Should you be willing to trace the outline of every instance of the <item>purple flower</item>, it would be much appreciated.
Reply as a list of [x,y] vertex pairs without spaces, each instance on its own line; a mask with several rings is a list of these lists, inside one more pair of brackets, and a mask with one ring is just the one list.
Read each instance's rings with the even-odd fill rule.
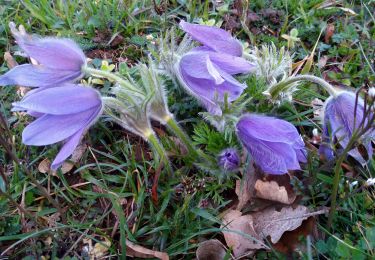
[[91,88],[72,84],[66,84],[60,87],[50,88],[43,88],[30,91],[21,102],[13,103],[13,111],[26,111],[31,115],[38,118],[26,127],[22,134],[23,143],[27,145],[42,146],[56,143],[65,140],[65,144],[57,155],[52,164],[52,169],[57,169],[73,152],[86,130],[93,124],[100,114],[102,109],[102,101],[99,93],[95,90]]
[[61,83],[68,82],[72,82],[83,76],[81,68],[85,63],[86,61],[85,55],[75,42],[69,39],[45,38],[38,38],[30,36],[23,32],[16,30],[15,26],[11,24],[12,32],[19,46],[26,54],[37,61],[40,65],[27,64],[16,66],[8,72],[0,77],[0,86],[11,85],[19,85],[33,87],[48,87],[60,85]]
[[306,162],[306,153],[304,143],[296,128],[289,122],[272,117],[252,114],[247,114],[242,116],[236,126],[238,136],[253,158],[255,162],[265,173],[279,175],[287,173],[290,170],[299,170],[300,168],[299,162]]
[[220,153],[218,157],[218,165],[226,171],[233,171],[237,170],[240,165],[240,158],[236,150],[232,148],[227,148]]
[[224,104],[225,95],[228,95],[228,103],[236,100],[247,86],[237,81],[232,75],[243,73],[247,73],[253,70],[255,66],[239,56],[242,56],[242,45],[227,32],[219,28],[208,26],[192,24],[181,21],[180,26],[183,30],[192,36],[192,38],[203,44],[203,46],[197,47],[184,55],[179,62],[177,70],[177,75],[181,83],[187,91],[197,98],[206,108],[212,115],[222,115],[221,104]]
[[180,23],[180,27],[194,39],[210,49],[215,52],[225,53],[234,56],[238,56],[238,57],[242,56],[242,52],[243,50],[241,44],[236,39],[232,37],[230,33],[222,29],[216,27],[203,25],[194,24],[188,23],[182,20]]
[[[356,97],[354,93],[346,92],[342,92],[337,96],[328,98],[325,103],[324,110],[323,135],[323,143],[319,149],[320,154],[322,154],[329,160],[333,159],[334,156],[333,151],[330,146],[330,139],[336,139],[343,149],[347,146],[355,130],[356,130],[361,126],[362,120],[365,124],[369,123],[367,119],[363,120],[364,112],[364,104],[363,99],[359,98],[357,105],[356,114],[354,114],[355,110],[355,101]],[[374,139],[375,130],[371,129],[365,135],[361,137],[361,142],[366,149],[368,154],[368,157],[371,158],[373,153],[372,149],[371,140]],[[350,155],[362,164],[366,164],[366,161],[358,150],[357,148],[350,150],[348,155]]]

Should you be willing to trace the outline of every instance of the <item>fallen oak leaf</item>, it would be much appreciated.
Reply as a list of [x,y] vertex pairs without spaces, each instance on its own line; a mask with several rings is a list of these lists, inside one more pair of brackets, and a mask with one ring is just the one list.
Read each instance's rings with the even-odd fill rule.
[[223,216],[223,224],[221,228],[225,230],[223,233],[226,243],[228,247],[232,248],[235,257],[239,257],[245,254],[249,255],[260,249],[269,249],[269,247],[264,244],[261,238],[255,230],[253,224],[253,217],[250,215],[242,215],[241,211],[235,210],[230,210]]
[[277,243],[285,232],[294,230],[301,226],[302,222],[306,219],[312,216],[323,214],[327,212],[327,210],[322,210],[310,213],[308,208],[304,206],[298,205],[295,209],[291,206],[284,207],[279,211],[274,207],[270,207],[264,210],[252,214],[254,223],[254,228],[256,232],[264,239],[270,236],[270,239],[273,244]]
[[197,260],[220,260],[224,259],[226,255],[226,251],[227,251],[225,247],[219,240],[215,239],[211,239],[200,243],[196,252],[196,254]]
[[300,241],[300,237],[305,237],[312,233],[315,225],[315,218],[311,216],[310,217],[302,222],[301,226],[296,229],[292,231],[288,231],[284,233],[279,241],[275,244],[273,246],[274,249],[285,254],[289,254],[293,252],[296,248]]
[[235,193],[236,193],[238,197],[238,201],[237,210],[241,210],[253,197],[254,199],[255,184],[257,180],[261,177],[259,171],[257,171],[252,163],[249,163],[243,175],[243,176],[242,180],[237,180],[236,182]]
[[289,205],[293,203],[296,199],[296,195],[290,183],[290,179],[289,175],[282,175],[280,176],[269,176],[265,181],[261,180],[257,180],[255,184],[255,192],[257,197],[263,199],[274,201]]
[[151,250],[139,245],[137,245],[134,243],[128,240],[126,240],[126,252],[127,256],[133,257],[146,258],[158,258],[162,260],[169,260],[169,257],[167,253],[158,251]]

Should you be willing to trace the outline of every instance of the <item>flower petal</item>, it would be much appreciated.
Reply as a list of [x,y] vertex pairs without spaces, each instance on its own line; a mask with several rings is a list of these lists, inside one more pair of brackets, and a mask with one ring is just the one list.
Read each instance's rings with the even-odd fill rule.
[[16,36],[17,42],[22,49],[31,57],[46,67],[56,69],[63,70],[80,71],[82,66],[85,64],[86,60],[85,55],[77,44],[73,41],[69,39],[47,38],[43,38],[39,39],[34,37],[27,36],[23,37]]
[[13,85],[18,85],[32,87],[49,87],[58,85],[62,83],[67,82],[73,81],[81,76],[81,71],[77,72],[64,70],[58,70],[52,69],[39,65],[24,64],[15,67],[3,75],[0,76],[0,86]]
[[89,87],[85,87],[73,84],[66,84],[60,87],[49,88],[27,96],[21,101],[13,104],[17,109],[30,110],[36,112],[57,115],[72,114],[84,111],[94,107],[100,106],[101,100],[97,91]]
[[52,163],[51,168],[53,170],[57,170],[69,156],[73,153],[75,149],[78,145],[84,132],[84,129],[82,129],[77,132],[69,138],[68,139],[59,152]]
[[248,73],[254,71],[256,68],[256,66],[243,58],[231,55],[225,53],[221,53],[212,51],[204,46],[200,46],[195,48],[190,52],[198,52],[202,54],[200,55],[208,55],[211,61],[218,67],[222,70],[232,75],[243,73]]
[[294,125],[284,120],[279,119],[272,117],[265,116],[253,114],[247,114],[242,117],[238,124],[238,128],[242,128],[250,135],[257,139],[265,141],[274,142],[282,142],[291,145],[295,148],[304,148],[304,143],[302,139]]
[[[217,101],[224,101],[224,94],[228,93],[228,100],[232,101],[238,98],[246,87],[245,85],[240,83],[230,75],[213,64],[208,65],[206,64],[210,61],[207,55],[202,55],[199,53],[191,53],[184,56],[181,60],[179,66],[182,77],[190,91],[199,96],[197,98],[203,97],[214,102],[217,98]],[[220,75],[220,78],[217,76]]]
[[235,56],[242,56],[242,47],[239,41],[232,37],[230,33],[224,30],[217,27],[202,25],[188,23],[182,20],[180,24],[181,29],[187,33],[195,40],[215,51],[229,54]]
[[93,108],[86,111],[79,113],[67,115],[51,115],[47,114],[37,119],[25,128],[22,134],[23,143],[27,145],[32,145],[39,146],[51,144],[64,140],[68,138],[78,131],[87,128],[93,119],[93,116],[98,113],[98,108]]

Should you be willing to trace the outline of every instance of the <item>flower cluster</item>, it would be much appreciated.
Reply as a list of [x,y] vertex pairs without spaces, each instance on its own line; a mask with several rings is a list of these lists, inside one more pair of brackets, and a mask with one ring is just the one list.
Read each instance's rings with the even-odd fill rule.
[[236,100],[242,93],[246,86],[235,79],[232,75],[243,73],[248,73],[253,70],[254,65],[242,58],[242,47],[240,42],[235,39],[227,32],[218,28],[209,26],[192,24],[182,21],[179,26],[194,39],[200,42],[204,46],[198,46],[182,56],[177,66],[180,82],[185,89],[198,99],[206,108],[211,113],[215,115],[222,115],[221,105],[224,103],[225,99],[229,102]]
[[[374,137],[373,88],[368,91],[372,107],[368,107],[362,98],[348,92],[339,92],[324,80],[311,75],[289,75],[291,63],[291,55],[282,49],[278,51],[275,46],[261,48],[250,54],[243,53],[242,44],[229,33],[216,27],[188,23],[181,20],[180,26],[187,34],[179,47],[173,48],[166,54],[168,46],[162,42],[160,52],[160,60],[149,58],[148,65],[140,63],[134,67],[134,73],[113,73],[105,69],[98,70],[87,66],[84,52],[70,39],[40,38],[28,35],[22,26],[18,31],[13,23],[9,26],[19,46],[37,64],[26,64],[17,66],[0,77],[0,86],[17,85],[33,87],[21,101],[13,103],[13,111],[24,111],[36,119],[25,128],[22,135],[23,143],[37,146],[53,144],[61,141],[65,142],[52,164],[52,169],[56,169],[71,155],[85,133],[96,121],[103,112],[113,121],[148,141],[156,154],[155,159],[171,170],[166,153],[152,128],[151,119],[166,125],[183,142],[189,153],[197,165],[207,165],[212,161],[222,172],[235,172],[241,167],[240,154],[233,148],[224,149],[213,160],[195,148],[193,143],[176,122],[167,105],[167,92],[159,72],[160,68],[177,78],[179,82],[188,92],[199,100],[207,110],[204,114],[212,116],[211,123],[221,131],[235,133],[240,141],[234,144],[242,143],[254,162],[264,173],[277,175],[286,174],[290,170],[301,170],[301,163],[307,163],[307,153],[304,142],[295,126],[284,120],[254,113],[243,113],[249,101],[244,92],[247,86],[234,77],[239,74],[253,73],[258,77],[262,77],[270,87],[263,93],[273,98],[291,96],[300,81],[309,81],[323,87],[331,96],[325,101],[323,129],[323,142],[319,151],[329,159],[334,156],[334,143],[343,149],[347,147],[348,153],[362,164],[366,164],[366,159],[352,143],[354,136],[367,151],[368,159],[372,156],[372,141]],[[75,83],[86,74],[107,79],[114,83],[108,97],[103,97],[93,88]],[[202,44],[192,48],[192,39]]]
[[20,48],[31,58],[37,61],[38,65],[29,64],[19,65],[0,77],[0,85],[22,85],[36,88],[27,93],[21,102],[13,103],[13,111],[25,111],[37,119],[24,129],[22,136],[23,144],[39,146],[53,144],[64,140],[65,143],[53,162],[51,168],[55,170],[73,153],[83,135],[99,116],[102,110],[102,100],[100,94],[94,89],[72,83],[83,76],[81,69],[85,65],[86,59],[81,49],[72,41],[68,39],[45,38],[39,39],[27,34],[22,26],[18,31],[12,22],[10,26]]

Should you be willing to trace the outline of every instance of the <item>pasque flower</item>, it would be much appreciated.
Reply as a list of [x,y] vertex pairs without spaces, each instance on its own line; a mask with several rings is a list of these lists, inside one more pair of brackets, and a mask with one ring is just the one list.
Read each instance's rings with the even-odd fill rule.
[[296,170],[300,169],[299,162],[306,162],[306,153],[304,143],[296,128],[289,122],[272,117],[253,114],[246,114],[241,117],[236,126],[238,136],[241,141],[249,152],[255,162],[265,173],[279,175],[287,173],[290,170]]
[[35,60],[39,63],[38,65],[28,64],[18,65],[5,74],[0,77],[0,86],[11,85],[19,85],[33,87],[47,87],[56,86],[66,82],[71,82],[80,78],[83,74],[81,70],[86,61],[85,55],[75,42],[69,39],[47,38],[38,38],[26,34],[22,26],[18,31],[12,22],[10,26],[13,34],[19,46],[27,55]]
[[91,88],[67,83],[59,87],[43,88],[32,90],[19,102],[13,103],[14,111],[25,111],[29,114],[38,118],[26,127],[22,134],[22,140],[24,144],[38,146],[53,144],[61,141],[65,141],[64,145],[52,163],[52,169],[57,169],[73,152],[85,132],[96,120],[100,114],[102,109],[102,101],[99,93],[95,90]]
[[191,24],[181,21],[180,27],[203,45],[195,48],[183,55],[177,65],[177,75],[179,80],[186,90],[202,102],[209,112],[215,115],[221,115],[222,111],[220,106],[224,101],[226,94],[229,102],[236,100],[242,93],[246,86],[235,79],[233,75],[241,73],[249,73],[255,66],[242,58],[242,45],[227,32],[219,28],[208,26]]
[[226,171],[233,171],[239,168],[240,164],[240,158],[236,149],[232,148],[227,148],[220,153],[218,157],[218,165],[223,169]]
[[[357,103],[357,108],[356,105],[356,96],[354,93],[346,92],[342,92],[337,95],[329,97],[326,101],[324,107],[323,138],[323,143],[320,147],[319,151],[329,160],[333,158],[333,151],[331,148],[330,140],[336,141],[344,148],[347,146],[354,132],[360,128],[367,126],[369,118],[364,118],[364,103],[363,99],[359,97]],[[374,127],[371,127],[365,134],[361,136],[359,141],[366,148],[369,158],[371,158],[373,152],[371,142],[374,139],[375,133]],[[355,159],[362,164],[366,164],[366,161],[356,147],[348,153]],[[367,115],[372,117],[372,112]]]

